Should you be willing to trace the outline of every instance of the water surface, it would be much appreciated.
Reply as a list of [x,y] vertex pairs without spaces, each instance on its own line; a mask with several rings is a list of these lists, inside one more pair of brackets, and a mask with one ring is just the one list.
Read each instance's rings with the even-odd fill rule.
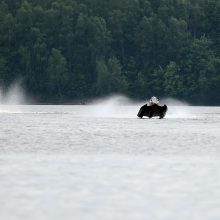
[[107,105],[73,106],[53,106],[29,105],[5,106],[1,105],[0,111],[0,219],[14,220],[19,219],[58,219],[146,219],[179,219],[215,220],[220,219],[220,114],[220,107],[196,107],[170,106],[165,119],[139,119],[135,116],[140,106],[111,106]]

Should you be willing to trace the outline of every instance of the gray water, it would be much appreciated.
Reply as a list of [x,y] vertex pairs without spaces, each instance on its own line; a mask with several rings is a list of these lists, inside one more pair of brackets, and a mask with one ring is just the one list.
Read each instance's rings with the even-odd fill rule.
[[5,220],[45,220],[70,220],[74,219],[81,220],[131,220],[160,220],[164,219],[171,220],[220,220],[220,107],[208,107],[170,106],[165,119],[139,119],[135,116],[140,106],[91,105],[87,106],[68,106],[0,105],[0,219]]

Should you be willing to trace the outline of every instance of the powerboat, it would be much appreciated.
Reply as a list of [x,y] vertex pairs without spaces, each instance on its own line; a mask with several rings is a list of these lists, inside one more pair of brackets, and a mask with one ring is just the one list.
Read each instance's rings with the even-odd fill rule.
[[159,100],[154,95],[148,102],[148,103],[142,106],[139,111],[137,115],[139,118],[143,118],[143,116],[145,116],[149,118],[156,117],[160,116],[159,117],[160,119],[164,118],[168,109],[169,108],[165,105],[161,106],[159,104]]

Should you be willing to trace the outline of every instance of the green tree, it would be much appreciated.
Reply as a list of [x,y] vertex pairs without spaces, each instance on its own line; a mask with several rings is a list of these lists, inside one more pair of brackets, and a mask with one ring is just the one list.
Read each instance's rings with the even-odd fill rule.
[[136,40],[136,46],[138,50],[138,58],[137,56],[139,70],[145,71],[148,72],[152,66],[153,61],[154,47],[154,34],[152,20],[151,18],[147,18],[145,15],[140,22],[137,28],[135,40]]
[[5,60],[2,56],[0,59],[0,87],[4,86],[7,78],[8,69],[6,59]]
[[16,79],[21,78],[27,91],[38,97],[40,101],[57,100],[78,100],[91,98],[112,93],[124,93],[135,98],[144,98],[151,95],[163,96],[168,95],[173,96],[202,104],[219,104],[220,100],[211,98],[219,93],[220,84],[219,79],[220,39],[220,0],[113,0],[109,1],[105,0],[19,0],[15,1],[9,0],[1,0],[0,5],[0,78],[2,86],[6,89]]
[[180,74],[180,70],[176,63],[174,62],[170,62],[168,66],[166,68],[164,74],[164,86],[165,94],[169,96],[176,97],[180,96],[182,92],[181,89],[182,91],[183,86],[183,82],[182,78]]
[[62,99],[65,94],[65,88],[68,81],[67,63],[65,57],[61,54],[60,50],[53,48],[51,54],[49,58],[47,72],[49,79],[49,83],[50,93],[52,97],[58,98],[60,99],[61,97]]
[[127,91],[128,85],[125,77],[122,72],[122,68],[119,60],[115,57],[110,57],[107,64],[110,77],[111,91],[114,93],[125,93]]
[[110,80],[110,76],[107,65],[103,59],[97,59],[96,62],[97,81],[96,90],[97,94],[99,95],[103,94],[104,95],[109,94],[111,87]]
[[104,56],[104,58],[107,54],[108,49],[110,41],[110,34],[106,26],[106,22],[104,18],[95,16],[93,17],[91,17],[89,21],[88,34],[90,46],[91,51],[95,53],[94,56]]

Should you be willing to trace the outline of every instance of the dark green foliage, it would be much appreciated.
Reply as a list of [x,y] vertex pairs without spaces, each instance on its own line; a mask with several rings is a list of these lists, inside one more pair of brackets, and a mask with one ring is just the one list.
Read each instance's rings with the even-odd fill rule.
[[164,96],[170,96],[187,100],[199,104],[220,104],[220,0],[214,0],[70,0],[0,0],[0,87],[7,88],[15,79],[21,79],[28,92],[37,97],[42,101],[56,101],[63,102],[73,100],[83,100],[98,96],[120,93],[125,94],[133,98],[146,98],[151,95]]
[[48,65],[46,73],[48,78],[48,92],[51,96],[52,97],[57,97],[62,98],[65,93],[65,89],[67,85],[68,79],[67,63],[65,57],[61,54],[60,50],[56,49],[53,48],[50,56],[49,57]]

